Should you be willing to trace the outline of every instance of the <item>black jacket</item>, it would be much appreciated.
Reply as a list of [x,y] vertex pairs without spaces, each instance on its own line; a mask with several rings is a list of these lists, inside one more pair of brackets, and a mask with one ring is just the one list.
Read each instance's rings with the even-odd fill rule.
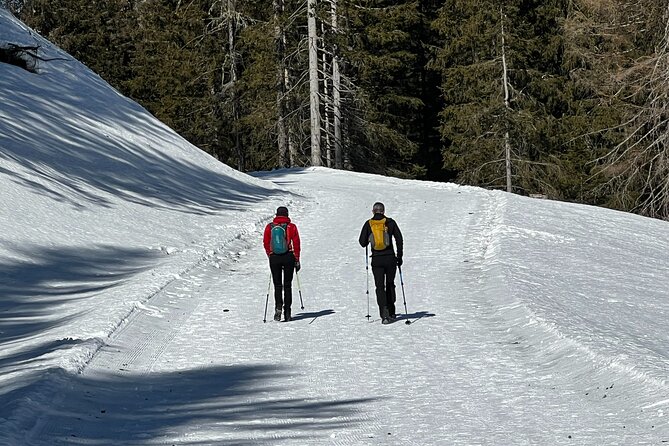
[[[400,230],[396,222],[392,219],[377,213],[371,218],[374,220],[379,220],[386,218],[386,222],[385,224],[388,230],[388,234],[390,235],[390,246],[383,250],[379,251],[372,249],[372,256],[395,255],[393,240],[394,238],[397,248],[397,257],[402,259],[403,253],[403,238]],[[369,221],[365,221],[360,234],[359,241],[360,245],[364,247],[368,245],[371,232]]]

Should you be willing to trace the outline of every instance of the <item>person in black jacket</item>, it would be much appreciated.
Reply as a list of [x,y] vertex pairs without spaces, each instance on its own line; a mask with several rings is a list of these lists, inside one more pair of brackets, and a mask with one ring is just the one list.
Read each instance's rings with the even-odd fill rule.
[[[397,223],[392,219],[385,216],[385,208],[383,203],[378,202],[373,205],[373,217],[364,224],[360,233],[359,242],[362,247],[371,246],[371,262],[376,290],[377,303],[383,324],[388,324],[396,319],[396,307],[395,278],[397,267],[402,265],[403,247],[403,238]],[[397,249],[397,255],[392,244],[394,238]]]

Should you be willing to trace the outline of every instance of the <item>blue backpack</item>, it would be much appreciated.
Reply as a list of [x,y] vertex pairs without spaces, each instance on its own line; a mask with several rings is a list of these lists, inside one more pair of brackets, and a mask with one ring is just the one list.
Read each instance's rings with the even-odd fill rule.
[[289,251],[288,244],[286,232],[287,225],[286,223],[277,225],[273,223],[271,225],[271,242],[270,240],[271,251],[275,254],[284,254]]

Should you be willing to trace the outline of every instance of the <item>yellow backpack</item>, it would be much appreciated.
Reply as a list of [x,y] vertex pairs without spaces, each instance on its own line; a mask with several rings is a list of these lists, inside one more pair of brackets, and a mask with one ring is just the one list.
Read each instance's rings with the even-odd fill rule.
[[371,228],[371,233],[369,239],[370,244],[373,250],[379,251],[388,248],[390,245],[390,237],[386,223],[386,218],[378,220],[370,219],[369,224]]

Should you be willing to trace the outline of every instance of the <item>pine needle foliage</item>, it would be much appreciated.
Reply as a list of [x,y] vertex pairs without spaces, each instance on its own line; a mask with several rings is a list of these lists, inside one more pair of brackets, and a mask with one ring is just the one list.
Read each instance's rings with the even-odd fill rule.
[[[324,165],[332,162],[333,147],[343,147],[344,168],[404,177],[454,181],[491,188],[510,188],[514,192],[613,207],[660,218],[669,218],[669,187],[667,181],[667,35],[669,12],[666,2],[645,0],[341,0],[318,0],[316,8],[320,134]],[[244,171],[311,165],[310,90],[306,1],[295,0],[6,0],[1,1],[30,26],[92,68],[112,85],[141,104],[190,141],[225,163]]]

